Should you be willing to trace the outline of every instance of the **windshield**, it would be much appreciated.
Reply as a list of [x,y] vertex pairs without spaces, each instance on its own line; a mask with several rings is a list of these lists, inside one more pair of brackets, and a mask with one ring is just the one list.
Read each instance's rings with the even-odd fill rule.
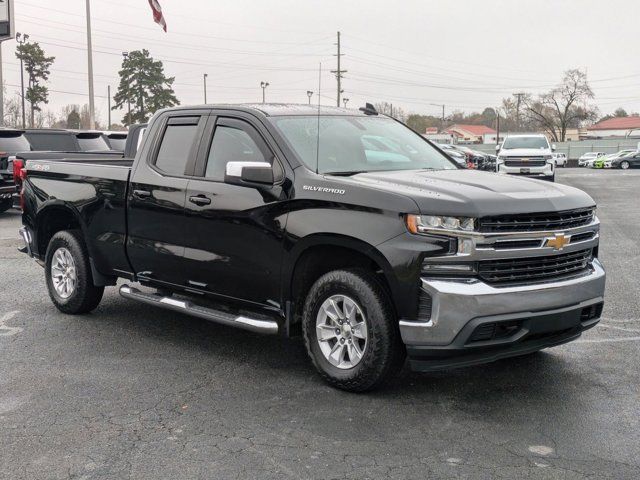
[[[395,120],[384,117],[318,116],[297,116],[293,117],[271,117],[270,119],[305,165],[310,169],[322,173],[347,174],[351,173],[391,170],[431,169],[440,170],[458,169],[448,158],[439,152],[419,135]],[[318,125],[321,129],[318,142]]]
[[504,149],[549,149],[549,145],[546,137],[538,136],[531,136],[529,137],[523,136],[521,137],[510,137],[506,138],[502,147]]

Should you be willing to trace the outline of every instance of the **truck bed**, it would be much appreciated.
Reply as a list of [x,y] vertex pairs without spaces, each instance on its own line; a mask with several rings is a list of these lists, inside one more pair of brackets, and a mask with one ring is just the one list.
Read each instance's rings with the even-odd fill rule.
[[90,159],[86,157],[82,159],[65,159],[61,161],[31,160],[27,162],[27,169],[29,182],[25,182],[26,195],[35,205],[30,206],[29,210],[36,213],[36,217],[52,212],[51,208],[71,208],[77,212],[81,223],[80,227],[86,235],[88,247],[97,270],[108,273],[121,270],[130,271],[125,252],[126,228],[126,203],[127,187],[132,163],[131,159],[110,160],[100,157]]

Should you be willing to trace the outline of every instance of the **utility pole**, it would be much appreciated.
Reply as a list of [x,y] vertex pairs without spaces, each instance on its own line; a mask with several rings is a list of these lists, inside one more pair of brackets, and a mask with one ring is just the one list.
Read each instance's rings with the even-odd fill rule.
[[343,78],[343,74],[348,71],[341,69],[341,58],[344,54],[341,53],[341,39],[340,37],[341,35],[339,31],[337,33],[337,69],[330,72],[336,74],[337,84],[337,107],[340,107],[341,101],[341,95],[343,91],[341,87],[341,79]]
[[512,94],[517,98],[516,107],[516,127],[519,132],[520,130],[521,125],[520,122],[520,108],[522,99],[525,95],[525,93],[521,92],[520,92]]
[[90,121],[89,129],[95,129],[95,113],[94,92],[93,71],[92,44],[91,23],[90,0],[86,0],[86,9],[87,31],[87,44],[88,66],[88,78],[89,100],[89,110]]
[[111,121],[111,87],[112,86],[108,85],[108,124],[107,129],[110,129],[111,127],[112,122]]
[[[26,127],[26,121],[25,100],[24,77],[24,72],[23,61],[21,57],[20,62],[21,89],[21,95],[22,117],[22,128],[25,129]],[[22,45],[27,42],[29,38],[29,34],[21,34],[19,31],[16,35],[16,40],[18,44]]]
[[268,82],[261,81],[261,83],[260,85],[262,89],[262,102],[264,105],[265,101],[265,91],[269,84]]
[[311,99],[313,95],[314,92],[309,90],[306,93],[308,97],[308,102],[310,106],[311,103]]
[[204,104],[207,104],[207,80],[208,74],[206,73],[205,72],[203,76],[204,88]]

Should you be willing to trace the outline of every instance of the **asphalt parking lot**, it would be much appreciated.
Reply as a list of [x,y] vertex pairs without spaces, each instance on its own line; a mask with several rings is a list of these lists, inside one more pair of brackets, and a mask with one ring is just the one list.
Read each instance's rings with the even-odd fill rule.
[[386,389],[363,395],[345,393],[326,386],[313,371],[301,341],[259,336],[127,301],[110,288],[95,313],[77,318],[58,313],[47,297],[42,268],[15,250],[20,216],[16,211],[0,217],[0,479],[53,479],[310,478],[564,478],[640,478],[640,305],[638,265],[640,261],[640,170],[618,171],[559,169],[557,181],[582,188],[597,200],[602,227],[600,256],[609,273],[603,322],[580,340],[533,356],[433,374],[414,374],[407,369]]

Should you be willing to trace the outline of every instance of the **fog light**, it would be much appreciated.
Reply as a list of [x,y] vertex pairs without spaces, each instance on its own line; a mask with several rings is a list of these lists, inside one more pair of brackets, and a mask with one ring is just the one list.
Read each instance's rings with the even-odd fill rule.
[[475,264],[471,263],[461,263],[457,264],[449,263],[437,263],[425,262],[423,265],[423,272],[431,274],[436,274],[441,275],[445,274],[456,275],[468,275],[475,274],[476,272]]

